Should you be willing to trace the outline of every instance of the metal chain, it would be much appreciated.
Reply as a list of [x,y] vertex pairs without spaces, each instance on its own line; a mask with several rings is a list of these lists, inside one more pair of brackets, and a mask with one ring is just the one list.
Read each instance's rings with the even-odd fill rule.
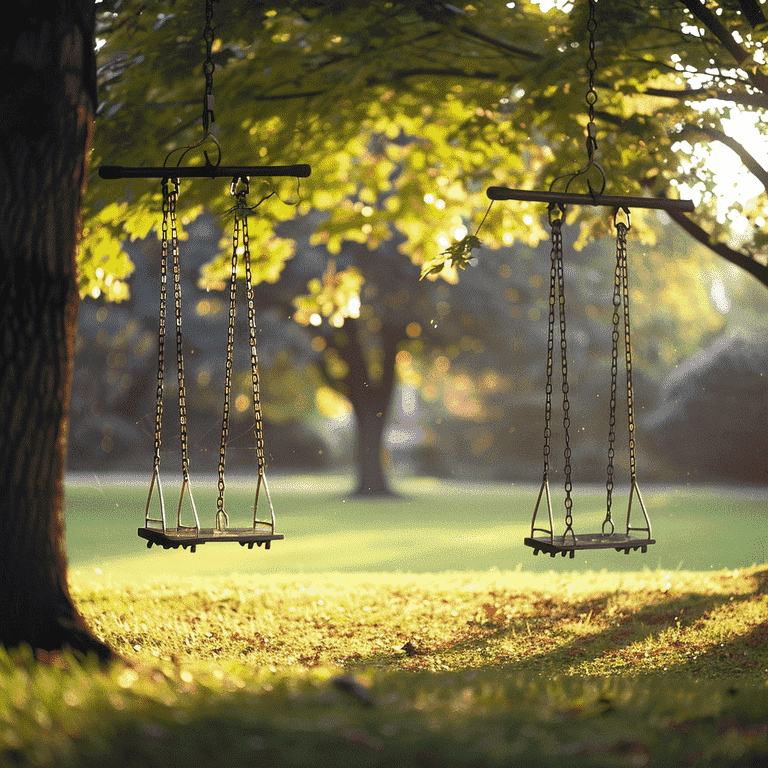
[[634,413],[634,399],[632,373],[631,337],[627,256],[627,234],[631,225],[617,222],[617,251],[621,253],[622,271],[622,288],[624,308],[624,330],[625,352],[627,383],[628,425],[630,475],[632,482],[636,480],[635,432]]
[[224,496],[225,486],[224,477],[229,421],[233,365],[236,304],[236,288],[238,255],[241,223],[241,217],[236,216],[233,236],[230,289],[229,316],[227,339],[223,413],[219,463],[218,468],[218,494],[216,520],[216,530],[223,530],[228,524],[228,517],[224,508]]
[[163,405],[164,373],[164,354],[167,305],[167,267],[169,243],[168,238],[168,227],[170,212],[170,192],[169,188],[170,180],[166,178],[162,184],[162,211],[163,215],[162,226],[160,297],[158,332],[158,360],[156,398],[156,411],[154,445],[154,468],[156,472],[160,464]]
[[588,157],[591,162],[597,149],[596,128],[594,117],[594,108],[597,101],[597,93],[594,87],[594,77],[597,67],[597,62],[595,56],[597,23],[595,16],[596,0],[589,0],[589,18],[587,26],[589,34],[589,54],[587,65],[589,80],[587,93],[585,98],[588,110],[587,149]]
[[547,372],[546,387],[544,446],[543,452],[544,462],[544,481],[548,479],[551,432],[552,396],[553,388],[552,383],[554,348],[555,311],[557,286],[557,251],[562,251],[561,218],[552,218],[555,206],[550,206],[551,239],[552,243],[551,254],[548,330]]
[[[256,444],[258,471],[260,476],[264,475],[265,465],[263,434],[263,420],[260,399],[260,392],[258,364],[256,326],[254,296],[251,272],[251,256],[249,248],[248,215],[242,217],[242,228],[248,311],[249,338],[254,414],[254,433]],[[246,208],[245,193],[243,191],[241,201]]]
[[188,452],[187,418],[184,368],[182,322],[182,298],[180,276],[179,242],[177,229],[176,208],[178,196],[178,180],[173,181],[174,186],[169,192],[169,200],[168,204],[171,227],[171,246],[176,328],[177,365],[180,433],[182,472],[184,479],[188,480],[189,463]]
[[213,18],[213,0],[206,0],[206,24],[204,30],[204,39],[206,46],[206,57],[203,66],[203,70],[206,82],[203,107],[202,122],[205,136],[209,133],[210,122],[215,122],[214,109],[213,84],[213,74],[215,69],[215,65],[212,59],[212,48],[214,40],[214,32],[212,24]]
[[612,500],[614,469],[617,391],[618,361],[620,310],[622,302],[622,278],[624,266],[620,241],[620,231],[617,231],[617,247],[614,288],[612,301],[613,309],[612,351],[611,364],[611,384],[609,430],[609,444],[606,488],[607,492],[607,504],[606,523],[611,521]]
[[616,265],[613,301],[614,310],[613,319],[610,416],[607,492],[607,511],[606,522],[611,524],[611,509],[613,485],[613,468],[615,435],[618,363],[618,351],[620,336],[620,308],[623,303],[624,338],[627,385],[627,403],[630,474],[633,483],[636,479],[636,466],[634,426],[634,399],[632,377],[631,339],[627,257],[627,234],[631,225],[627,211],[628,223],[616,221],[617,236]]
[[572,511],[572,478],[570,437],[569,392],[567,365],[567,340],[562,235],[561,229],[565,210],[553,204],[548,211],[552,236],[548,336],[548,349],[545,428],[544,466],[545,481],[548,475],[551,431],[551,419],[552,379],[554,351],[555,303],[558,305],[561,357],[563,405],[563,422],[565,442],[564,456],[565,517],[566,527],[563,538],[569,533],[574,537]]
[[563,420],[565,444],[564,453],[564,487],[565,491],[566,527],[563,537],[570,533],[573,537],[572,518],[572,509],[573,503],[572,496],[570,431],[569,398],[569,390],[567,364],[567,345],[564,274],[563,263],[562,240],[561,235],[558,239],[558,247],[556,256],[558,291],[560,338],[562,372]]

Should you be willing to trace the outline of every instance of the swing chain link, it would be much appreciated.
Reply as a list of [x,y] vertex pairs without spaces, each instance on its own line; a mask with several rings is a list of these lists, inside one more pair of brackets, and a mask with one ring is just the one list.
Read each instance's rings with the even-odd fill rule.
[[557,243],[560,236],[560,219],[550,219],[552,241],[550,275],[549,313],[548,320],[548,338],[546,386],[544,445],[543,453],[544,459],[544,481],[548,479],[551,433],[552,397],[553,388],[552,383],[554,348],[554,336],[557,275],[556,260],[557,249],[563,247]]
[[210,123],[215,121],[214,110],[213,81],[213,74],[215,69],[215,65],[212,58],[212,50],[214,39],[214,32],[212,24],[213,18],[213,0],[206,0],[206,22],[203,35],[206,46],[206,57],[203,66],[203,70],[206,82],[203,107],[202,122],[205,136],[208,136]]
[[[218,469],[218,494],[216,520],[217,530],[221,530],[228,525],[228,517],[224,508],[225,483],[224,479],[230,408],[234,350],[234,340],[236,309],[238,255],[242,245],[243,257],[245,268],[252,386],[254,406],[254,426],[259,476],[264,476],[265,461],[263,446],[263,423],[260,399],[254,298],[248,228],[248,216],[236,216],[233,234],[229,313],[226,360],[223,415],[219,464]],[[236,179],[232,181],[230,190],[236,201],[236,208],[247,210],[248,179]],[[241,188],[237,187],[241,181],[245,185]]]
[[563,420],[565,444],[564,455],[564,479],[566,518],[565,516],[566,528],[564,536],[569,532],[573,535],[572,520],[572,509],[573,503],[572,496],[570,431],[569,398],[569,389],[567,363],[567,340],[566,327],[564,274],[562,244],[562,239],[559,235],[559,248],[557,256],[557,272],[559,295],[558,299],[559,307],[559,316],[562,375],[563,413]]
[[[248,308],[249,341],[254,414],[254,433],[256,444],[258,470],[259,476],[264,476],[265,464],[263,434],[263,420],[260,397],[255,310],[253,286],[251,268],[251,257],[249,245],[248,220],[246,216],[242,220],[243,245],[246,276],[246,292]],[[245,193],[242,192],[242,203],[247,207],[245,200]]]
[[177,370],[180,425],[180,433],[182,472],[184,479],[188,480],[189,467],[186,400],[184,366],[182,323],[182,302],[180,260],[176,212],[176,207],[178,196],[178,180],[174,180],[173,188],[169,190],[168,201],[169,215],[171,226],[171,244],[172,266],[174,289],[174,304],[176,324]]
[[597,62],[595,56],[596,41],[595,41],[597,26],[595,15],[596,0],[589,0],[589,16],[587,27],[589,34],[589,55],[587,63],[588,77],[588,89],[585,98],[588,110],[587,145],[588,160],[591,162],[597,149],[596,132],[596,126],[594,116],[594,108],[598,97],[594,85],[594,76],[597,69]]
[[610,415],[607,491],[607,513],[605,523],[611,524],[611,510],[614,472],[616,411],[618,366],[618,350],[620,338],[620,309],[623,304],[623,313],[625,356],[627,383],[627,403],[630,474],[633,483],[636,479],[636,466],[634,424],[634,401],[632,377],[631,338],[627,258],[627,234],[631,225],[629,215],[627,211],[627,223],[614,219],[617,235],[616,266],[613,299],[613,318]]
[[167,303],[167,268],[169,243],[168,238],[168,226],[170,215],[170,199],[169,178],[164,178],[162,184],[162,230],[160,280],[160,301],[158,331],[158,360],[156,398],[156,411],[154,445],[154,468],[156,472],[160,464],[163,406],[164,374],[164,356]]
[[603,527],[611,522],[614,469],[617,394],[618,360],[620,312],[622,301],[622,278],[625,266],[626,251],[622,252],[620,240],[621,232],[617,225],[617,244],[614,289],[612,298],[613,312],[611,371],[611,383],[609,429],[609,444],[606,489],[607,493],[607,508],[606,517]]
[[563,538],[570,533],[574,538],[572,511],[572,476],[570,439],[569,390],[567,363],[567,343],[562,236],[562,224],[565,213],[565,209],[553,203],[549,210],[549,219],[552,235],[548,332],[548,346],[544,459],[544,479],[548,477],[551,430],[552,394],[553,390],[552,381],[554,350],[555,304],[558,305],[561,357],[563,405],[563,423],[565,440],[564,461],[566,527]]
[[[223,530],[228,524],[228,517],[224,508],[224,498],[225,484],[224,480],[227,440],[228,436],[232,379],[234,348],[234,339],[236,308],[236,293],[237,267],[241,225],[244,219],[235,216],[235,223],[233,233],[230,290],[229,315],[227,339],[224,394],[220,455],[218,467],[218,493],[216,519],[216,530]],[[237,193],[244,196],[245,192]]]
[[621,252],[622,270],[622,289],[624,309],[624,333],[627,388],[628,426],[630,476],[633,484],[636,480],[635,432],[634,409],[634,399],[632,371],[631,336],[629,296],[627,253],[627,234],[631,225],[628,218],[628,223],[617,222],[617,251]]

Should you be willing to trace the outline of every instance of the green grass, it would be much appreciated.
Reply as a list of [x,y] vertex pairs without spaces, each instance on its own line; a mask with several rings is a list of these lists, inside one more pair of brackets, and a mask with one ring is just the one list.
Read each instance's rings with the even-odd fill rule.
[[[768,571],[765,562],[766,502],[759,494],[696,489],[643,490],[659,543],[645,555],[606,553],[570,559],[535,556],[521,545],[537,488],[508,486],[484,488],[415,481],[400,483],[405,498],[395,502],[357,502],[345,497],[349,479],[311,477],[273,483],[279,530],[287,535],[268,552],[207,544],[196,553],[147,550],[135,534],[145,503],[144,487],[99,485],[97,480],[68,484],[68,530],[73,596],[93,628],[130,662],[104,670],[72,663],[66,655],[43,665],[24,653],[0,654],[0,766],[324,766],[603,766],[688,765],[757,766],[768,761]],[[577,509],[599,515],[600,494],[580,494]],[[233,481],[229,514],[249,498]],[[198,508],[211,506],[199,483]]]
[[[148,550],[135,531],[142,523],[149,477],[124,485],[110,485],[93,475],[67,484],[67,544],[72,567],[92,571],[98,568],[106,576],[126,572],[158,577],[185,574],[205,576],[248,573],[272,576],[280,574],[386,572],[422,573],[460,570],[597,571],[680,570],[701,571],[740,568],[768,561],[768,496],[767,492],[695,487],[642,489],[657,542],[647,553],[618,554],[611,550],[581,554],[574,559],[534,555],[521,541],[528,534],[538,486],[453,484],[429,479],[401,480],[396,484],[403,497],[397,501],[355,501],[349,498],[350,477],[303,476],[272,480],[270,486],[277,519],[277,529],[287,537],[267,552],[207,543],[196,552]],[[600,528],[604,514],[605,490],[597,488],[578,489],[573,510],[577,532]],[[227,486],[227,508],[232,518],[245,522],[253,500],[247,482],[232,479]],[[215,506],[215,482],[194,481],[195,501],[204,524],[211,525]],[[166,502],[169,515],[176,511],[177,493],[166,478]],[[614,503],[614,516],[619,526],[626,513],[626,495],[620,495]],[[553,489],[557,525],[562,525],[562,496]]]
[[461,671],[487,668],[555,677],[561,675],[634,677],[662,672],[685,678],[768,681],[768,570],[762,568],[704,574],[691,572],[540,577],[514,572],[479,573],[318,575],[265,582],[258,576],[230,576],[204,580],[178,578],[158,584],[126,582],[103,585],[75,582],[74,593],[86,617],[100,636],[121,653],[148,663],[209,660],[243,662],[251,669],[272,668],[286,674],[328,665],[353,670]]
[[724,687],[716,684],[674,685],[659,677],[634,680],[591,678],[535,679],[525,675],[471,670],[458,673],[374,674],[356,680],[357,698],[334,682],[334,672],[326,669],[289,677],[223,664],[207,669],[169,669],[153,672],[117,667],[106,673],[71,666],[42,668],[27,658],[0,659],[2,765],[151,767],[196,766],[399,766],[634,766],[657,765],[758,766],[767,758],[765,689],[746,685]]

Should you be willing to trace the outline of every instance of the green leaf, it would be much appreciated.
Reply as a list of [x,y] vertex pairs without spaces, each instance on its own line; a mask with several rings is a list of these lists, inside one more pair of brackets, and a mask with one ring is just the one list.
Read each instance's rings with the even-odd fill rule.
[[470,262],[472,258],[472,250],[482,248],[482,241],[475,235],[467,234],[464,238],[454,243],[436,257],[423,265],[420,280],[429,275],[435,275],[440,273],[443,269],[446,263],[450,261],[450,265],[455,268],[464,270]]

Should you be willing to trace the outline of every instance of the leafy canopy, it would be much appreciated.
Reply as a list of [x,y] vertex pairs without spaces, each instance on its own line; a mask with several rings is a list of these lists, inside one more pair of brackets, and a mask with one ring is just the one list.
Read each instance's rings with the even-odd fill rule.
[[[456,6],[434,0],[371,2],[294,0],[278,4],[240,0],[214,2],[214,131],[222,147],[223,165],[309,162],[313,175],[306,181],[283,180],[251,220],[251,242],[258,245],[257,278],[274,283],[293,248],[291,241],[274,236],[275,223],[315,210],[326,212],[313,237],[335,255],[347,240],[371,247],[398,236],[403,256],[450,280],[466,260],[483,213],[482,243],[494,248],[520,240],[534,245],[543,235],[540,204],[489,204],[484,191],[492,185],[545,189],[554,177],[584,166],[587,3],[481,0]],[[699,206],[686,229],[765,281],[767,174],[758,157],[759,142],[766,140],[766,24],[763,1],[701,3],[696,0],[598,1],[597,92],[598,152],[613,194],[694,195]],[[106,0],[99,4],[100,103],[92,164],[159,165],[169,151],[201,139],[204,3],[200,0]],[[143,238],[157,223],[161,202],[157,183],[103,181],[94,175],[88,193],[82,263],[82,291],[118,300],[125,297],[131,266],[120,245],[124,237]],[[178,209],[187,223],[207,206],[225,221],[232,204],[225,183],[183,182]],[[714,150],[727,146],[753,186],[724,190],[710,161]],[[573,209],[570,218],[584,217],[584,239],[606,224],[599,218]],[[633,226],[652,240],[654,213],[633,215]],[[213,286],[222,278],[223,261],[212,260],[202,278]],[[732,126],[751,116],[755,143],[746,143]],[[202,147],[187,154],[185,163],[203,163]],[[325,300],[330,292],[316,285],[309,293]]]

